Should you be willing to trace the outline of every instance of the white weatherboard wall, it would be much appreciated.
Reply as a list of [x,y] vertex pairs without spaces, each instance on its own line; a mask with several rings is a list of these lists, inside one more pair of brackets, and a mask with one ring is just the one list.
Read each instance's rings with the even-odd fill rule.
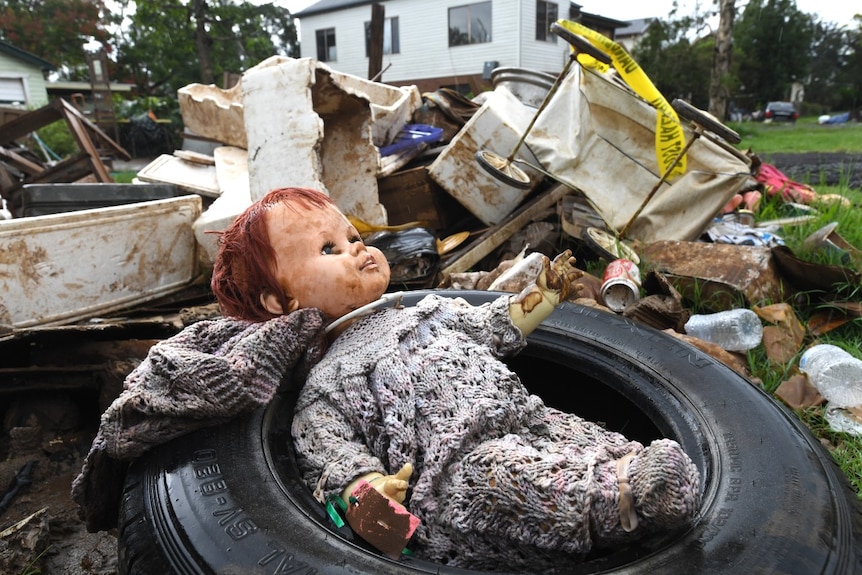
[[[392,0],[382,3],[387,18],[398,17],[400,53],[383,57],[383,81],[394,82],[417,79],[482,73],[485,61],[497,61],[500,67],[517,67],[556,73],[563,68],[569,49],[568,43],[558,38],[556,43],[535,40],[536,0],[492,0],[492,42],[452,47],[448,46],[448,9],[471,3],[467,0]],[[302,57],[316,58],[316,29],[335,28],[337,53],[337,60],[326,63],[335,70],[367,78],[368,64],[365,49],[365,23],[371,19],[371,4],[300,18]],[[559,15],[568,14],[568,2],[559,2]]]
[[22,96],[25,101],[20,103],[28,107],[37,108],[48,103],[48,97],[44,78],[39,67],[0,53],[0,104],[14,95],[15,98]]

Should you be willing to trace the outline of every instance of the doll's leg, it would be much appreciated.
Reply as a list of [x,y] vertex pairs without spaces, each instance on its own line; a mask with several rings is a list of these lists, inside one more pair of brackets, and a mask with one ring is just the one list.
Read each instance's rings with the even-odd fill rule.
[[635,535],[643,535],[660,530],[677,528],[691,521],[697,513],[701,500],[700,476],[696,467],[677,442],[669,439],[660,439],[653,442],[641,452],[617,460],[611,469],[606,468],[602,474],[597,474],[596,491],[592,498],[594,505],[591,511],[591,522],[597,545],[606,546],[627,538],[625,531]]
[[[523,436],[508,435],[501,438],[483,442],[450,468],[451,477],[438,503],[441,532],[452,538],[462,554],[470,554],[471,565],[482,559],[481,554],[493,552],[499,561],[511,568],[522,563],[536,569],[537,555],[547,551],[549,559],[562,552],[580,555],[589,551],[593,545],[589,512],[591,505],[593,474],[600,461],[613,461],[615,457],[600,446],[588,452],[577,447],[548,442],[537,447]],[[432,538],[435,526],[427,525]]]
[[550,443],[541,447],[546,450],[563,448],[589,451],[599,445],[604,447],[611,458],[595,465],[590,491],[590,520],[591,528],[596,546],[606,546],[662,529],[674,528],[691,519],[696,513],[700,503],[700,478],[696,467],[677,442],[667,439],[657,440],[644,450],[641,444],[627,439],[622,435],[576,416],[548,408],[535,414],[530,430],[541,431],[537,440],[539,446],[546,440]]
[[559,412],[550,412],[522,435],[510,435],[482,443],[450,468],[451,478],[438,502],[440,531],[461,554],[474,554],[470,561],[479,561],[483,552],[492,552],[512,567],[528,556],[535,568],[536,553],[552,550],[583,555],[596,547],[606,547],[635,539],[657,530],[680,526],[694,516],[700,504],[699,473],[677,442],[658,439],[646,449],[639,443],[580,419],[559,417]]

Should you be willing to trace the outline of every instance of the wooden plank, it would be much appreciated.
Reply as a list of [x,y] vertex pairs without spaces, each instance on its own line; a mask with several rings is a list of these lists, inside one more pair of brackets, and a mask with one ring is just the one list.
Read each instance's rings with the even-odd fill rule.
[[96,148],[77,116],[67,116],[67,122],[80,148],[84,150],[90,157],[92,168],[99,182],[112,182],[113,180],[104,164],[102,163],[99,151]]
[[525,204],[495,226],[489,229],[473,243],[463,250],[455,254],[446,260],[441,267],[440,275],[444,278],[453,273],[459,273],[467,271],[504,242],[530,222],[534,216],[553,205],[571,190],[563,184],[558,184]]
[[13,151],[0,146],[0,160],[4,161],[14,167],[29,175],[33,175],[38,174],[45,170],[45,167],[30,160]]
[[15,119],[0,126],[0,145],[6,145],[37,130],[42,127],[63,119],[63,115],[61,111],[62,105],[61,100],[54,100],[52,103]]
[[131,155],[125,149],[112,139],[96,125],[88,119],[82,114],[76,108],[66,101],[61,99],[60,101],[67,121],[75,117],[85,129],[89,132],[88,136],[91,135],[107,144],[116,154],[126,160],[131,160]]

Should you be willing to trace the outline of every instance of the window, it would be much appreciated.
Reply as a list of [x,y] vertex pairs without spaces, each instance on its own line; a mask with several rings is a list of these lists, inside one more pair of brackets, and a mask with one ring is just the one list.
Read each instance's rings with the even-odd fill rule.
[[25,105],[29,103],[28,92],[27,85],[23,77],[19,76],[14,77],[10,76],[2,76],[0,79],[0,104],[16,104]]
[[317,59],[322,62],[328,62],[335,61],[337,58],[335,34],[335,28],[328,28],[326,29],[321,29],[316,31]]
[[543,0],[537,0],[536,7],[536,40],[556,43],[557,39],[556,35],[550,32],[551,25],[558,20],[558,8],[557,4]]
[[[394,17],[392,18],[385,18],[384,23],[383,55],[400,53],[398,18]],[[366,57],[368,57],[370,52],[370,22],[365,22],[366,52]]]
[[449,9],[449,45],[453,46],[492,42],[492,2],[481,2]]

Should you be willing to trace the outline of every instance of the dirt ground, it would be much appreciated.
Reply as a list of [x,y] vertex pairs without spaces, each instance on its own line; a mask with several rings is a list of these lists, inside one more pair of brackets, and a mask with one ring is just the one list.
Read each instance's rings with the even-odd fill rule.
[[[0,440],[0,573],[12,575],[34,575],[40,573],[48,575],[110,575],[118,572],[116,534],[112,532],[88,533],[78,517],[77,508],[70,498],[70,484],[79,471],[96,431],[101,407],[106,401],[87,394],[41,392],[37,394],[0,394],[3,411],[3,434]],[[817,187],[821,182],[808,180],[808,175],[828,167],[827,185],[837,184],[840,178],[849,178],[853,187],[862,187],[862,158],[856,155],[813,154],[808,155],[774,155],[763,159],[776,166],[791,178]],[[0,386],[0,392],[4,392],[4,381]]]
[[19,397],[11,401],[4,417],[4,433],[1,445],[5,458],[0,464],[0,485],[4,490],[2,512],[0,516],[0,572],[12,575],[26,574],[71,575],[76,574],[109,575],[117,573],[117,548],[115,532],[88,533],[78,517],[77,507],[70,498],[70,487],[73,479],[80,471],[83,459],[95,434],[96,421],[91,414],[86,421],[78,402],[71,396],[53,394],[49,397]]

